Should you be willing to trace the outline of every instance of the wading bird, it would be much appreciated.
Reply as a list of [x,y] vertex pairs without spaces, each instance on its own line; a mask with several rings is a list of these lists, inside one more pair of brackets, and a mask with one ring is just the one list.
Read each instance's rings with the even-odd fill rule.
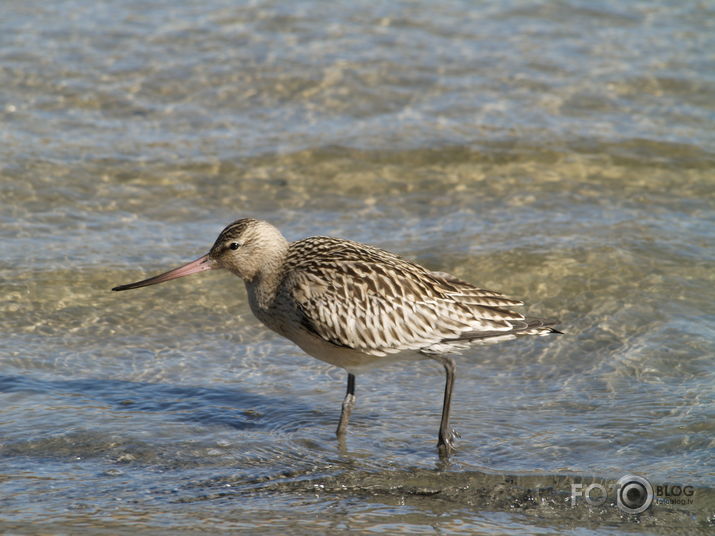
[[503,341],[523,336],[559,333],[549,322],[524,316],[510,309],[523,303],[496,292],[478,288],[447,273],[434,272],[387,251],[353,241],[319,236],[288,242],[277,228],[266,222],[253,219],[239,219],[223,229],[208,254],[178,268],[139,282],[118,286],[111,290],[121,291],[160,283],[206,270],[225,269],[244,279],[251,311],[267,327],[292,341],[309,355],[348,371],[347,388],[337,429],[337,437],[343,441],[355,399],[355,376],[359,372],[392,362],[431,359],[443,364],[446,380],[438,444],[440,455],[445,456],[452,450],[454,434],[449,426],[450,406],[455,373],[455,362],[448,354],[458,353],[471,345]]

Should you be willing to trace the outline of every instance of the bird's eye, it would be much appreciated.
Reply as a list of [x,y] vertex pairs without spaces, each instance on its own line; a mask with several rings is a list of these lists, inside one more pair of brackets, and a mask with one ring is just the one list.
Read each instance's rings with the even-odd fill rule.
[[240,245],[238,242],[233,242],[229,244],[229,248],[232,250],[236,250],[239,249]]

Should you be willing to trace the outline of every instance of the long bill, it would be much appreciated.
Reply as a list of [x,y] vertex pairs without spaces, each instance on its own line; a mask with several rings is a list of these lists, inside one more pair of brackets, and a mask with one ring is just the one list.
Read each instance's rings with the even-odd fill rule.
[[114,291],[120,291],[143,287],[160,283],[204,271],[220,268],[214,261],[209,258],[209,253],[199,258],[184,265],[159,275],[154,276],[144,280],[128,284],[117,286],[111,289]]

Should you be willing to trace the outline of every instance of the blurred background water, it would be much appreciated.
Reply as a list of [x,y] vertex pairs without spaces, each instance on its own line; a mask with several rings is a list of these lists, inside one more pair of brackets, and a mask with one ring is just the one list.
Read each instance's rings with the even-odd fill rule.
[[[715,289],[715,10],[710,2],[509,2],[113,1],[6,1],[0,7],[0,206],[2,318],[0,385],[0,531],[6,533],[225,532],[312,534],[325,532],[491,534],[711,533],[715,509],[714,419]],[[131,293],[113,294],[108,289],[178,265],[205,253],[224,224],[245,216],[267,219],[292,239],[320,233],[376,244],[431,267],[527,301],[530,315],[559,318],[565,335],[477,348],[459,358],[452,422],[462,435],[450,464],[440,464],[434,448],[444,379],[433,362],[396,366],[358,377],[358,399],[345,451],[333,439],[346,376],[265,330],[250,314],[240,280],[217,272]],[[660,484],[694,485],[692,504],[657,505],[638,517],[621,514],[611,497],[601,508],[570,500],[572,483],[612,482],[631,472]]]

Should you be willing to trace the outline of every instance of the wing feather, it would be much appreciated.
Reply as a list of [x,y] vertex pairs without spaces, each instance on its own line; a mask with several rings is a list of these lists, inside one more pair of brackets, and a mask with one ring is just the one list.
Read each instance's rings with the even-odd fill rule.
[[377,356],[409,350],[426,351],[439,345],[517,334],[531,327],[522,314],[506,309],[523,303],[496,292],[478,288],[449,274],[431,271],[388,252],[358,243],[322,237],[315,237],[292,243],[289,259],[291,279],[289,287],[303,317],[303,324],[326,341]]

